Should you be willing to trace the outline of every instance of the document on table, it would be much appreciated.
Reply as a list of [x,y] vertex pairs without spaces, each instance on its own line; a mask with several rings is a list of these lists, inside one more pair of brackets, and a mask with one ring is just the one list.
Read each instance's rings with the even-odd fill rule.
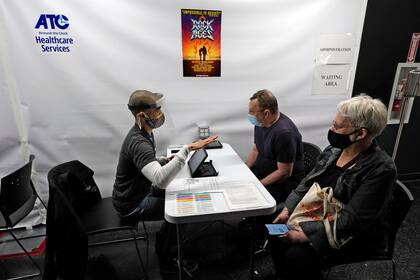
[[214,211],[213,201],[210,192],[198,192],[196,193],[180,193],[176,194],[176,213],[184,215],[192,214],[205,213],[210,213]]
[[185,192],[208,191],[220,191],[221,187],[223,187],[221,182],[219,182],[218,178],[185,178],[181,179],[177,179],[173,180],[170,184],[170,188],[166,190],[169,192],[181,192],[179,191]]
[[266,206],[268,202],[255,183],[244,181],[233,181],[221,180],[218,178],[202,178],[198,179],[192,178],[174,180],[171,184],[171,189],[166,191],[176,193],[176,212],[180,214],[211,213],[214,209],[214,202],[212,199],[212,193],[222,193],[229,208],[230,209],[257,208]]
[[240,185],[232,186],[224,189],[225,198],[226,198],[229,208],[232,209],[253,208],[266,206],[268,203],[266,199],[262,194],[258,188],[254,183],[248,183],[242,182]]

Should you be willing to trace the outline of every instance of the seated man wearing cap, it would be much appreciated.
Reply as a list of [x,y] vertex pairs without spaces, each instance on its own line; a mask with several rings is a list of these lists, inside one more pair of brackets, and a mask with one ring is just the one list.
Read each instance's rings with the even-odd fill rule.
[[[153,130],[163,125],[165,118],[159,103],[163,96],[162,94],[154,93],[144,90],[137,90],[132,93],[129,99],[128,107],[135,119],[135,123],[129,131],[125,138],[120,151],[113,192],[113,203],[115,208],[121,216],[131,221],[142,220],[164,220],[164,214],[165,188],[181,169],[184,165],[190,151],[200,149],[218,137],[211,137],[183,146],[181,150],[170,159],[163,157],[156,159],[155,143]],[[157,237],[156,248],[159,257],[162,272],[177,272],[176,261],[169,250],[172,246],[175,233],[171,224],[165,222]],[[186,268],[191,271],[197,268],[197,264],[191,265],[185,264]]]

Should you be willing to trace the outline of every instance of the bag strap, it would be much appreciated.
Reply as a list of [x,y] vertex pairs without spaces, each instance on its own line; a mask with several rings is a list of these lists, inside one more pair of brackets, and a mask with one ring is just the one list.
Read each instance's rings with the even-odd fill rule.
[[352,166],[356,163],[361,159],[373,151],[377,148],[377,146],[376,142],[373,142],[370,147],[366,150],[361,152],[352,159],[342,167],[341,167],[343,170],[347,169]]
[[[337,205],[336,203],[332,203],[332,198],[333,200],[332,193],[333,193],[332,188],[325,188],[325,193],[329,192],[328,193],[328,195],[324,195],[324,207],[323,222],[326,232],[328,240],[329,243],[332,248],[337,249],[338,249],[343,245],[349,241],[352,237],[348,237],[347,239],[342,240],[338,240],[337,235],[336,226],[337,228],[337,221],[339,213],[339,212],[342,208]],[[331,229],[331,226],[327,216],[327,207],[330,206],[333,208],[333,229]]]
[[343,170],[345,170],[352,166],[356,163],[363,157],[364,153],[362,152],[360,153],[353,158],[343,166],[340,168]]

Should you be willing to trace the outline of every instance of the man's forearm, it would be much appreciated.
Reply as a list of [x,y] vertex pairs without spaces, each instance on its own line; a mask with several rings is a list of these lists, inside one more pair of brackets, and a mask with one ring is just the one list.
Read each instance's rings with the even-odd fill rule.
[[248,168],[252,169],[251,168],[255,165],[255,161],[257,160],[248,158],[246,162],[246,166],[247,164]]
[[247,164],[248,168],[252,168],[255,164],[257,156],[257,153],[256,153],[252,151],[249,155],[246,161],[246,166]]
[[262,179],[261,182],[264,186],[270,185],[276,183],[280,183],[287,179],[289,176],[289,172],[287,172],[280,170],[276,170]]

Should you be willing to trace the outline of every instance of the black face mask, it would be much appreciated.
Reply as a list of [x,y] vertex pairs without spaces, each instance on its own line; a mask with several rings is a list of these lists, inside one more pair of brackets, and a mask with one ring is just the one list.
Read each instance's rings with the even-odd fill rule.
[[[144,119],[144,120],[148,127],[152,128],[150,129],[155,129],[163,125],[165,121],[165,116],[163,112],[161,112],[161,114],[156,118],[151,118],[145,114]],[[140,115],[139,114],[137,118],[136,116],[136,121],[138,125],[139,126],[141,127]]]
[[155,129],[161,126],[162,126],[165,121],[165,116],[163,112],[156,118],[151,118],[149,117],[145,118],[145,121],[150,128]]
[[336,148],[343,149],[358,141],[356,141],[352,142],[349,136],[357,132],[359,130],[356,130],[348,134],[340,134],[335,132],[330,129],[328,133],[328,140],[331,145],[332,146]]

